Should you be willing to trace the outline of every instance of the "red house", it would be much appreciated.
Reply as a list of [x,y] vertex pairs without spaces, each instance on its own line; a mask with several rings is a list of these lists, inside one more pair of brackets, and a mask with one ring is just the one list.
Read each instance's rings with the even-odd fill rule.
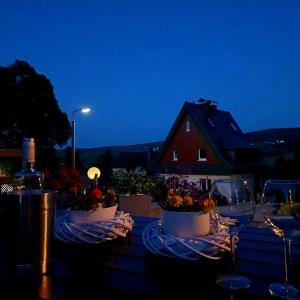
[[184,169],[193,180],[199,178],[212,180],[219,178],[246,178],[254,184],[254,180],[260,180],[254,176],[263,170],[265,165],[260,159],[260,150],[251,145],[237,123],[228,111],[219,110],[214,102],[210,100],[200,99],[198,103],[185,102],[174,123],[159,153],[156,158],[156,167],[162,173],[177,173]]

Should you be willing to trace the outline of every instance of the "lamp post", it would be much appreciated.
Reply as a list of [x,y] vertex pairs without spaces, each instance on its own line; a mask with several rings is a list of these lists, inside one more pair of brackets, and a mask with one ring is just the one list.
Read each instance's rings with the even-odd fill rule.
[[86,107],[82,107],[84,108],[76,109],[72,112],[72,169],[75,169],[75,117],[75,113],[78,112],[86,113],[90,112],[90,108]]

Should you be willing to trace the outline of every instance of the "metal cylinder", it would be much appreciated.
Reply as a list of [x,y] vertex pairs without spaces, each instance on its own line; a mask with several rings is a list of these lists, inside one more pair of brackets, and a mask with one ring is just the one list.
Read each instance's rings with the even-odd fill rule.
[[54,233],[55,211],[55,191],[39,190],[24,190],[20,191],[16,191],[6,194],[2,194],[0,200],[1,239],[3,239],[2,252],[5,268],[8,272],[12,271],[19,275],[44,274],[50,272],[52,261],[52,253]]

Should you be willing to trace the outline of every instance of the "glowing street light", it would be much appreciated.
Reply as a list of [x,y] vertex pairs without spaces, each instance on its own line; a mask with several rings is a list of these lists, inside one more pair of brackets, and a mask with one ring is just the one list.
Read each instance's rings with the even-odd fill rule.
[[77,109],[72,112],[72,169],[75,169],[75,113],[78,112],[86,113],[90,112],[90,108],[86,107],[82,107],[84,108]]

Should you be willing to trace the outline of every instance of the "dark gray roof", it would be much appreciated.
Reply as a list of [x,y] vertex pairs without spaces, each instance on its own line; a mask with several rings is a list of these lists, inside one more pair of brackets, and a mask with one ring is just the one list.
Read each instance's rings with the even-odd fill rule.
[[202,129],[202,133],[206,135],[219,149],[223,148],[228,149],[247,148],[251,148],[250,143],[232,116],[229,112],[217,109],[216,105],[198,104],[186,102],[184,106],[186,106],[186,111],[192,116],[195,123],[197,124],[198,128]]

